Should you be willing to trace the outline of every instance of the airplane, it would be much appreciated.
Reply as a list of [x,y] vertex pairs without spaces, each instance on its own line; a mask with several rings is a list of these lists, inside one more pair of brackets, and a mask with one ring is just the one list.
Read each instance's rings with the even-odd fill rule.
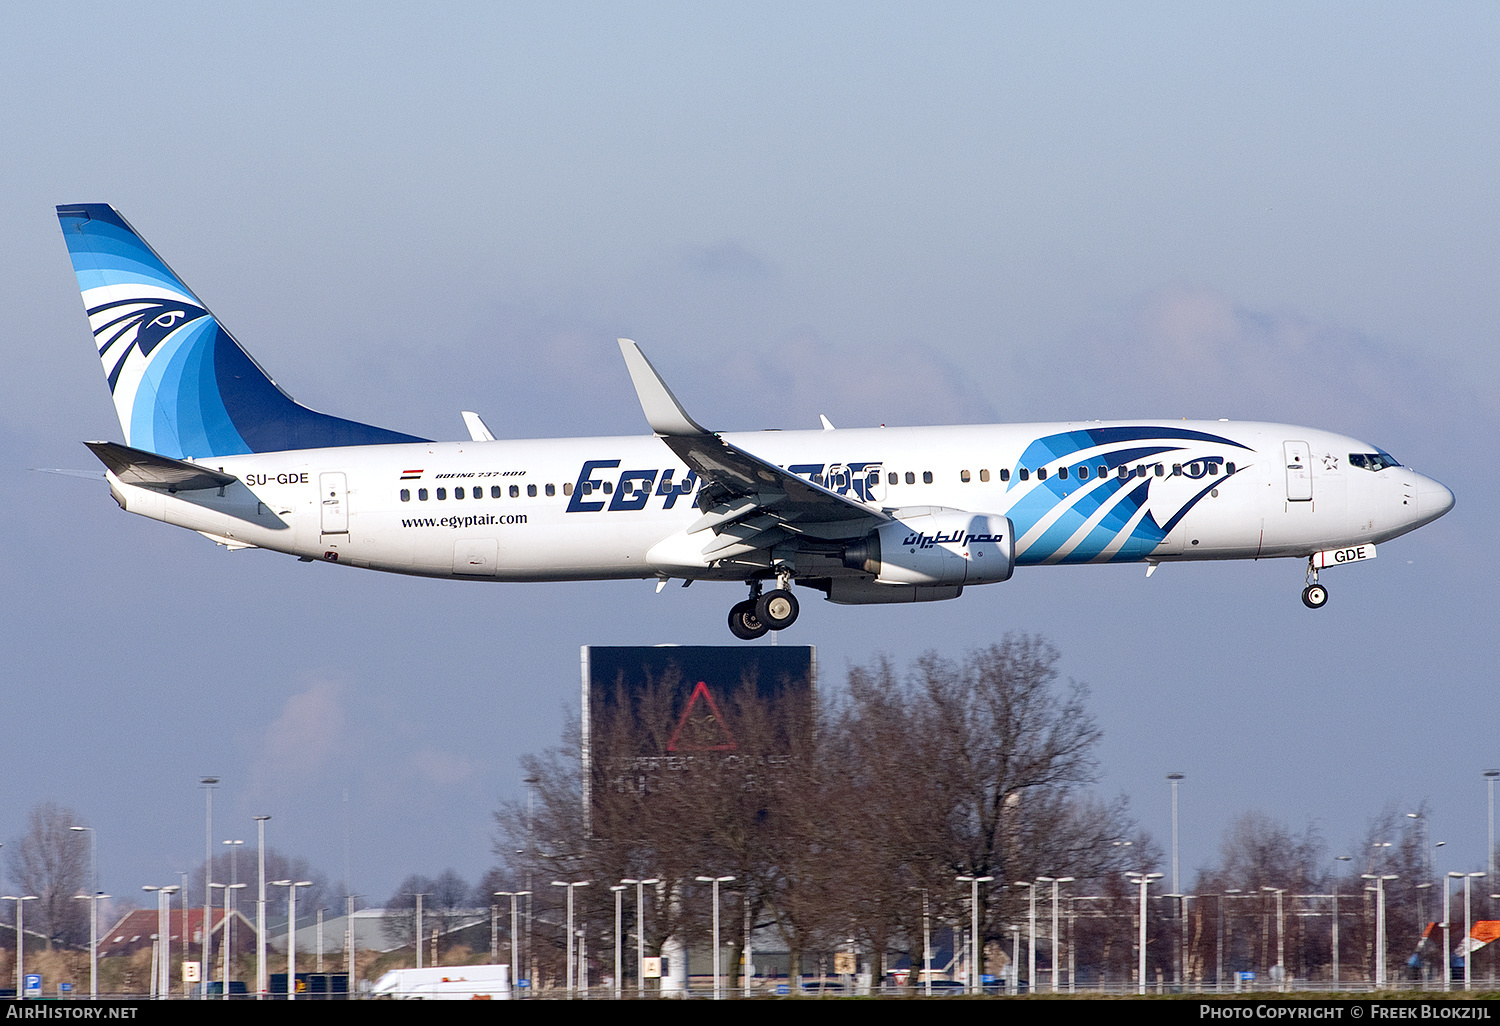
[[750,593],[729,610],[729,630],[744,641],[790,627],[800,614],[794,584],[842,605],[953,600],[969,587],[1008,581],[1018,567],[1136,562],[1148,569],[1178,561],[1293,558],[1307,562],[1302,602],[1315,610],[1328,602],[1319,570],[1374,558],[1377,546],[1436,520],[1454,506],[1453,492],[1368,443],[1328,431],[1269,423],[1127,420],[973,426],[837,429],[823,416],[821,430],[716,433],[693,420],[634,341],[618,342],[651,435],[497,441],[477,413],[463,411],[469,440],[431,440],[312,411],[286,394],[119,213],[108,204],[59,205],[57,212],[125,440],[84,442],[103,464],[112,497],[126,511],[196,531],[230,550],[261,547],[314,561],[434,578],[522,582],[639,579],[740,582]]

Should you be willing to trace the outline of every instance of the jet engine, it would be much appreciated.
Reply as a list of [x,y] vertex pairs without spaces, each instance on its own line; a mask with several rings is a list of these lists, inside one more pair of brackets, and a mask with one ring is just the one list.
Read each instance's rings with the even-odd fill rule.
[[845,567],[871,574],[878,583],[888,585],[933,586],[958,586],[1008,581],[1014,569],[1015,549],[1011,520],[1003,516],[939,508],[898,510],[895,519],[845,548],[842,559]]

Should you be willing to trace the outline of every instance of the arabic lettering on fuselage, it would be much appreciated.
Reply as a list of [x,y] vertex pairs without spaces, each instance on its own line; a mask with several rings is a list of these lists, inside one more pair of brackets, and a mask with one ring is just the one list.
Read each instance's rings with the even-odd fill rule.
[[925,549],[944,544],[956,544],[966,546],[971,544],[1000,543],[1004,541],[1004,536],[996,534],[970,534],[958,529],[950,533],[938,532],[933,535],[919,532],[910,534],[903,541],[901,545]]

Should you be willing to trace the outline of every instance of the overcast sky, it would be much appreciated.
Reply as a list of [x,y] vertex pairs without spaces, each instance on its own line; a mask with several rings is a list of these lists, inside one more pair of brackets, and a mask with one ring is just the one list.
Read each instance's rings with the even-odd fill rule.
[[817,645],[825,689],[876,654],[960,653],[1020,629],[1052,637],[1104,728],[1102,793],[1128,795],[1141,826],[1170,841],[1167,771],[1181,771],[1184,871],[1212,862],[1227,824],[1251,809],[1323,834],[1340,854],[1387,804],[1408,812],[1426,800],[1447,868],[1484,867],[1485,768],[1498,765],[1496,489],[1500,299],[1500,9],[1492,4],[738,4],[81,4],[16,6],[0,31],[0,270],[10,284],[0,401],[5,741],[0,742],[0,840],[16,841],[32,804],[53,799],[97,826],[104,889],[129,898],[203,859],[203,773],[219,774],[214,839],[254,838],[253,814],[270,812],[269,841],[341,878],[347,824],[353,889],[384,901],[405,875],[454,868],[473,881],[492,861],[492,810],[521,792],[518,756],[555,742],[578,697],[581,644],[731,643],[723,620],[739,586],[485,585],[380,576],[258,551],[227,553],[193,534],[119,512],[102,484],[29,472],[28,467],[95,468],[80,440],[121,438],[52,208],[58,203],[109,202],[121,209],[285,389],[315,409],[433,438],[466,438],[459,410],[479,410],[499,437],[644,433],[645,425],[613,339],[636,338],[698,420],[714,428],[850,426],[1154,416],[1280,420],[1356,434],[1454,489],[1457,509],[1364,564],[1328,572],[1329,606],[1305,610],[1299,562],[1186,565],[1021,569],[1011,581],[920,608],[842,608],[809,599],[787,642]]

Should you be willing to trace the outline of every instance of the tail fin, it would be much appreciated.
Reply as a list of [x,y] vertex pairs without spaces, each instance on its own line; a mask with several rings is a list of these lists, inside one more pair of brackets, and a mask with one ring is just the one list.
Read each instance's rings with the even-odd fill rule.
[[426,441],[419,438],[319,413],[297,404],[275,384],[120,214],[107,204],[59,205],[57,212],[127,445],[177,459],[313,448]]

